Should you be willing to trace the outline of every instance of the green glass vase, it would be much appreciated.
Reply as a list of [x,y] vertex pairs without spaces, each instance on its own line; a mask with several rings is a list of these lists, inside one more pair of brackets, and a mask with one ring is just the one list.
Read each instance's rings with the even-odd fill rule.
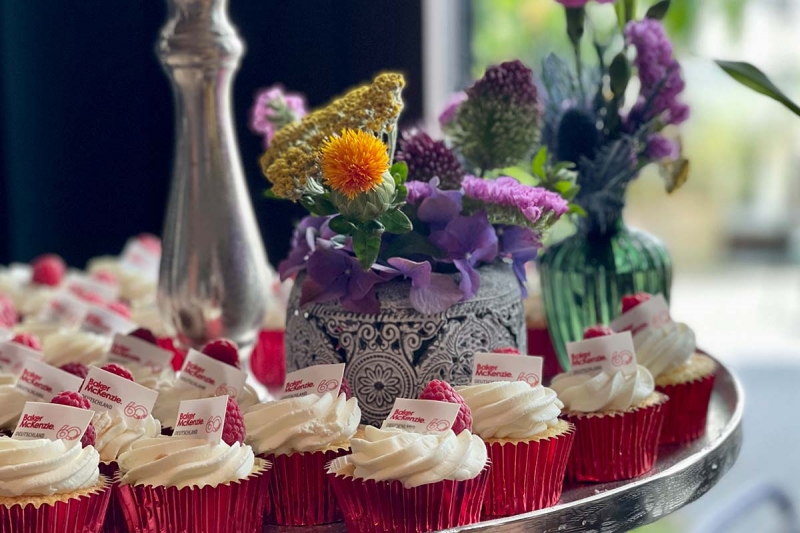
[[550,335],[562,368],[569,369],[565,343],[580,339],[585,328],[598,323],[608,324],[621,313],[621,297],[634,292],[662,293],[669,302],[672,277],[672,266],[669,254],[663,242],[648,233],[627,227],[619,216],[605,233],[597,231],[588,224],[582,225],[575,234],[549,247],[540,255],[539,262],[543,297]]

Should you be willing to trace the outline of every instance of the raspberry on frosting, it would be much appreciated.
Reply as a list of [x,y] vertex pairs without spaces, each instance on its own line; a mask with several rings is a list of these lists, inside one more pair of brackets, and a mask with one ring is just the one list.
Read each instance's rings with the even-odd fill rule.
[[62,370],[69,373],[79,377],[85,379],[88,374],[88,366],[82,363],[78,362],[70,362],[72,363],[67,363],[59,367]]
[[348,381],[343,376],[339,394],[345,394],[347,400],[353,398],[353,392],[351,387]]
[[[89,401],[83,395],[78,392],[72,391],[63,391],[55,396],[50,402],[52,404],[64,405],[81,409],[90,410],[91,408]],[[94,446],[96,439],[96,432],[92,423],[90,423],[81,440],[82,447]]]
[[135,337],[139,339],[154,345],[158,345],[158,341],[155,335],[149,329],[140,327],[128,334],[128,336]]
[[583,337],[584,340],[599,337],[615,334],[614,330],[607,326],[600,324],[595,325],[585,329]]
[[640,304],[651,299],[651,295],[645,292],[638,292],[640,293],[631,294],[623,296],[621,302],[622,308],[622,312],[626,313]]
[[101,367],[101,369],[108,372],[116,375],[130,381],[134,381],[134,378],[131,372],[126,368],[120,365],[114,363],[110,363]]
[[11,328],[18,322],[18,315],[12,300],[6,294],[0,294],[0,327]]
[[131,311],[128,305],[122,302],[116,301],[107,304],[107,309],[116,313],[124,318],[129,319],[131,318]]
[[37,351],[41,351],[42,347],[41,343],[38,338],[34,335],[29,333],[18,333],[12,338],[11,342],[22,345]]
[[228,400],[224,425],[223,430],[222,440],[229,445],[233,445],[234,442],[244,443],[246,434],[245,426],[242,413],[236,401],[229,397]]
[[56,286],[60,284],[66,270],[66,265],[62,258],[55,254],[44,254],[34,259],[31,264],[32,268],[32,282],[41,285]]
[[504,354],[515,355],[521,355],[521,352],[516,348],[509,346],[505,347],[495,348],[492,353]]
[[426,387],[420,395],[418,399],[427,400],[432,400],[452,403],[456,403],[460,405],[459,412],[455,420],[451,429],[458,435],[465,429],[472,431],[472,416],[471,411],[461,395],[457,393],[449,383],[439,380],[432,380]]
[[216,360],[240,369],[240,365],[238,351],[238,346],[234,341],[223,338],[219,338],[211,341],[204,346],[201,351]]

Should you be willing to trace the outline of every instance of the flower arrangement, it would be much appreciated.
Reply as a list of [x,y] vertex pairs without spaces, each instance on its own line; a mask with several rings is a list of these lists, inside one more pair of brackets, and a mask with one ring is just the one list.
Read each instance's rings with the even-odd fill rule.
[[[655,161],[672,168],[668,189],[673,190],[685,179],[686,162],[680,156],[679,144],[662,135],[664,128],[687,120],[689,109],[678,98],[684,86],[680,69],[659,19],[667,12],[668,0],[653,5],[644,21],[633,20],[623,1],[617,2],[622,27],[615,51],[610,44],[594,42],[599,58],[596,66],[585,65],[579,52],[586,19],[585,0],[559,0],[566,7],[567,33],[575,48],[575,69],[553,54],[544,61],[540,80],[519,60],[491,66],[471,87],[455,95],[439,118],[446,139],[434,140],[427,132],[411,130],[398,135],[404,80],[400,74],[382,73],[372,83],[352,90],[324,107],[307,114],[279,90],[260,95],[253,113],[254,128],[269,136],[260,167],[272,186],[267,196],[300,202],[311,213],[296,228],[289,257],[278,267],[283,280],[304,271],[301,304],[337,300],[348,310],[366,313],[380,312],[374,286],[402,276],[411,280],[410,303],[421,313],[436,313],[474,296],[480,287],[479,267],[500,260],[513,266],[524,295],[525,263],[537,257],[542,234],[565,213],[583,214],[593,227],[605,228],[623,207],[626,187],[643,166]],[[628,106],[628,87],[635,68],[640,90]],[[254,127],[259,109],[266,109],[270,129]]]

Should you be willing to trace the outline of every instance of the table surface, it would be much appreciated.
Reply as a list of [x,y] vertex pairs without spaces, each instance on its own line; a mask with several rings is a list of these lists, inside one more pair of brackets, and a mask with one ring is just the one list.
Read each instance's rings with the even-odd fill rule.
[[[559,505],[527,514],[479,523],[449,530],[453,532],[534,533],[603,533],[628,530],[656,521],[690,503],[706,493],[732,467],[738,456],[742,442],[741,422],[744,403],[743,391],[737,379],[724,365],[720,364],[710,405],[706,435],[689,445],[662,447],[656,467],[646,475],[624,482],[572,485],[565,488]],[[287,527],[267,526],[264,533],[344,533],[345,529],[343,523],[311,527]]]

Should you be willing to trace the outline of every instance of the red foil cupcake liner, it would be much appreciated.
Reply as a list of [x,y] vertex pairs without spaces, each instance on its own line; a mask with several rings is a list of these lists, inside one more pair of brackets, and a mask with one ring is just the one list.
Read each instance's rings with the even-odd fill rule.
[[520,514],[552,506],[558,503],[561,496],[567,465],[575,436],[574,427],[570,425],[569,429],[560,435],[538,441],[509,443],[492,442],[486,444],[491,465],[483,510],[483,517],[502,517]]
[[398,481],[378,481],[357,479],[339,474],[328,474],[331,479],[343,512],[347,533],[420,533],[467,525],[480,521],[489,473],[488,466],[475,478],[464,481],[452,481],[448,480],[407,489]]
[[269,524],[287,526],[303,526],[318,525],[342,521],[342,514],[335,497],[330,478],[326,473],[326,465],[331,461],[348,453],[347,449],[274,455],[270,455],[265,458],[273,464],[269,481],[269,494],[270,506],[267,511],[265,521]]
[[582,414],[565,414],[563,418],[575,425],[575,439],[571,456],[567,466],[566,480],[574,482],[609,482],[634,478],[651,470],[657,459],[658,445],[664,418],[665,406],[668,402],[668,398],[662,395],[660,401],[651,405],[630,410],[625,412],[604,415]]
[[245,479],[216,486],[178,488],[159,486],[137,486],[122,484],[118,486],[119,501],[129,533],[259,533],[262,528],[266,482],[269,476],[263,463],[260,469]]
[[670,399],[665,408],[665,416],[660,440],[660,444],[683,444],[699,438],[705,434],[708,408],[715,380],[716,374],[711,374],[702,378],[687,383],[660,387],[656,387],[658,391],[667,395]]
[[100,473],[113,481],[110,489],[111,493],[102,529],[102,533],[128,533],[127,527],[125,523],[125,519],[120,506],[118,490],[118,471],[119,473],[118,463],[116,461],[108,463],[100,462],[99,467]]
[[56,530],[60,533],[101,533],[104,519],[111,492],[111,484],[106,478],[101,476],[105,486],[96,492],[50,504],[43,504],[37,508],[31,504],[23,506],[16,504],[9,507],[0,502],[0,533],[52,533]]

